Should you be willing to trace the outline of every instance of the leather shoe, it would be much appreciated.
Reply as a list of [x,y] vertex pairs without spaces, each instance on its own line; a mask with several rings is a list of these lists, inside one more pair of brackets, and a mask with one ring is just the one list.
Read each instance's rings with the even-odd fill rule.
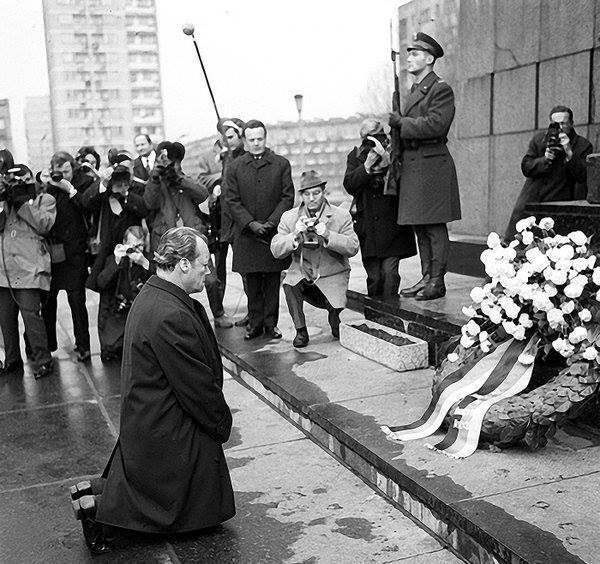
[[441,277],[432,277],[428,284],[418,292],[416,296],[416,300],[421,301],[431,300],[439,298],[445,296],[446,292],[446,289],[443,276]]
[[306,327],[296,329],[296,335],[292,343],[295,348],[302,348],[307,346],[309,342],[309,335]]
[[33,373],[35,379],[38,379],[49,376],[53,373],[54,365],[54,361],[51,359],[38,367]]
[[90,361],[91,355],[91,354],[90,350],[82,347],[77,347],[73,350],[76,354],[78,362],[85,362],[83,363]]
[[245,340],[250,340],[258,337],[263,334],[263,328],[261,327],[255,327],[253,328],[248,326],[247,331],[244,337]]
[[222,315],[214,318],[214,323],[215,327],[226,328],[232,328],[234,325],[230,318],[225,314]]
[[94,554],[105,554],[113,550],[112,544],[107,541],[104,535],[104,530],[102,524],[96,522],[95,518],[96,514],[96,502],[93,495],[87,495],[71,502],[76,519],[81,520],[84,537],[89,550]]
[[328,316],[328,321],[331,328],[331,333],[335,339],[339,339],[339,326],[340,324],[339,311],[335,310],[330,310]]
[[425,274],[417,283],[410,287],[404,289],[400,291],[400,296],[405,297],[413,297],[429,283],[430,279],[429,274]]
[[22,360],[17,360],[8,363],[3,366],[0,366],[0,375],[6,375],[18,372],[23,370],[23,364]]
[[248,325],[249,321],[249,317],[247,314],[245,317],[241,319],[234,322],[234,326],[239,327],[244,327]]
[[270,339],[280,339],[282,338],[282,334],[277,327],[266,327],[264,331],[265,336]]

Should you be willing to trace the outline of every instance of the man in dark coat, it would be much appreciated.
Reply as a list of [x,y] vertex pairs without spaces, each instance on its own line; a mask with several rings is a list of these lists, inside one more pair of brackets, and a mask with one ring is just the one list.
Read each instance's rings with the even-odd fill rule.
[[444,296],[446,291],[444,281],[450,246],[446,223],[461,218],[457,177],[454,162],[446,146],[448,133],[455,114],[453,89],[433,72],[434,61],[444,55],[443,49],[434,39],[423,33],[417,33],[408,48],[407,71],[414,76],[415,81],[405,103],[403,116],[396,111],[390,115],[390,126],[399,130],[404,147],[399,184],[399,202],[398,225],[414,225],[421,260],[422,278],[417,284],[401,291],[401,296],[415,296],[419,300],[429,300]]
[[[573,126],[573,113],[571,109],[562,105],[553,107],[549,114],[551,125],[548,130],[535,134],[521,163],[522,174],[527,178],[515,205],[506,230],[505,237],[510,240],[516,233],[516,223],[525,217],[525,206],[532,202],[566,201],[585,198],[587,194],[586,182],[587,176],[586,157],[594,150],[589,140],[577,134]],[[556,133],[552,133],[553,127]]]
[[60,290],[66,291],[72,317],[75,342],[75,351],[80,362],[90,360],[90,339],[85,284],[88,274],[87,242],[88,238],[88,216],[83,204],[83,193],[97,181],[95,176],[87,172],[86,168],[79,166],[71,155],[62,151],[54,154],[51,160],[52,176],[46,172],[42,173],[42,179],[46,184],[46,191],[56,199],[56,221],[47,238],[52,244],[61,245],[64,251],[64,259],[52,262],[50,291],[45,301],[42,311],[47,331],[49,350],[54,351],[58,347],[56,330],[57,296]]
[[261,121],[249,120],[242,131],[247,144],[248,152],[234,160],[228,165],[225,179],[227,187],[225,197],[234,221],[233,270],[246,276],[249,318],[245,339],[253,339],[264,333],[269,338],[282,338],[276,326],[278,321],[280,274],[290,263],[290,258],[275,259],[270,250],[270,244],[283,213],[294,206],[294,189],[289,161],[266,148],[266,128]]
[[151,533],[180,533],[214,526],[235,515],[233,491],[222,445],[230,435],[233,417],[222,393],[223,371],[216,339],[204,309],[190,294],[201,291],[208,271],[209,251],[199,232],[186,226],[168,230],[162,237],[155,255],[157,275],[151,277],[133,303],[126,322],[121,379],[121,413],[119,438],[104,474],[106,479],[100,497],[84,496],[77,501],[88,547],[94,552],[107,552],[111,547],[103,537],[101,525]]
[[134,139],[135,148],[138,153],[138,157],[134,160],[133,165],[134,169],[133,172],[134,176],[137,181],[148,181],[154,168],[156,153],[154,149],[154,146],[149,135],[145,134],[139,134]]
[[[416,255],[416,249],[413,229],[409,226],[401,226],[397,224],[398,197],[395,191],[391,191],[385,178],[390,164],[388,153],[384,150],[388,140],[380,121],[376,119],[366,119],[361,126],[360,134],[363,140],[360,147],[356,147],[348,154],[346,171],[343,182],[346,191],[354,197],[355,211],[354,227],[359,239],[363,265],[367,274],[367,292],[369,296],[379,296],[388,297],[397,296],[400,284],[400,277],[398,269],[400,259]],[[378,152],[375,142],[379,143],[380,152]]]

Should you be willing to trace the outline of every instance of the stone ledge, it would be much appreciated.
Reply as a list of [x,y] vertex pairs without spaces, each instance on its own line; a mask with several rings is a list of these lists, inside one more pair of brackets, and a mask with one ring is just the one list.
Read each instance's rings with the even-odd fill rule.
[[342,323],[340,327],[340,344],[346,348],[369,359],[379,363],[398,372],[420,369],[428,366],[428,344],[422,340],[397,330],[366,320],[361,323],[372,329],[383,331],[392,336],[403,338],[412,342],[400,346],[361,330],[355,326]]

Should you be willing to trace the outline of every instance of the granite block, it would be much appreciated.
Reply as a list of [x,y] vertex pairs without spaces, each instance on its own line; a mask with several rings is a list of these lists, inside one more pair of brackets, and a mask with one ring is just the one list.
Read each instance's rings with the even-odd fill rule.
[[585,52],[541,62],[539,72],[539,105],[538,122],[540,128],[545,128],[549,121],[548,115],[553,106],[561,104],[569,106],[573,111],[575,124],[588,124],[590,79],[590,52]]
[[[487,74],[479,77],[470,78],[458,83],[456,90],[456,117],[454,121],[456,128],[456,134],[459,139],[470,137],[486,135],[490,134],[490,109],[491,87],[491,75]],[[450,150],[454,156],[454,151]]]
[[535,64],[496,73],[494,80],[493,127],[494,134],[503,133],[518,132],[535,128],[535,81],[536,71]]
[[540,27],[540,56],[542,60],[569,54],[592,48],[594,44],[594,34],[595,0],[558,0],[560,1],[541,2]]
[[496,28],[494,69],[498,71],[537,62],[539,54],[540,31],[539,27],[541,0],[503,0],[494,4],[495,30]]
[[374,335],[364,332],[352,325],[342,323],[340,327],[340,343],[346,348],[363,356],[399,372],[425,368],[428,364],[428,347],[427,343],[419,339],[372,322],[363,322],[370,328],[382,330],[392,335],[409,339],[413,343],[399,346],[386,341]]
[[503,234],[506,228],[512,210],[525,180],[520,167],[522,159],[527,150],[528,145],[535,131],[495,136],[492,142],[492,168],[490,185],[494,188],[490,190],[489,207],[490,230]]
[[458,80],[465,80],[472,77],[482,76],[492,72],[494,65],[494,0],[463,0],[460,2],[458,31],[457,35],[458,41],[458,53],[457,76]]
[[488,218],[489,195],[490,187],[489,181],[490,147],[490,137],[480,137],[468,139],[458,139],[448,144],[455,162],[461,197],[461,203],[462,219],[452,223],[453,231],[478,235],[487,236],[489,231]]

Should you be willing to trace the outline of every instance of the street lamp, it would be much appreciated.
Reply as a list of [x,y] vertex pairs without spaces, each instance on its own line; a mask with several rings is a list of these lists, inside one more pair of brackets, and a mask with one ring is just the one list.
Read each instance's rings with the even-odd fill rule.
[[303,96],[302,94],[295,94],[294,98],[298,115],[298,133],[300,144],[300,167],[302,173],[305,169],[304,138],[304,124],[302,118]]

